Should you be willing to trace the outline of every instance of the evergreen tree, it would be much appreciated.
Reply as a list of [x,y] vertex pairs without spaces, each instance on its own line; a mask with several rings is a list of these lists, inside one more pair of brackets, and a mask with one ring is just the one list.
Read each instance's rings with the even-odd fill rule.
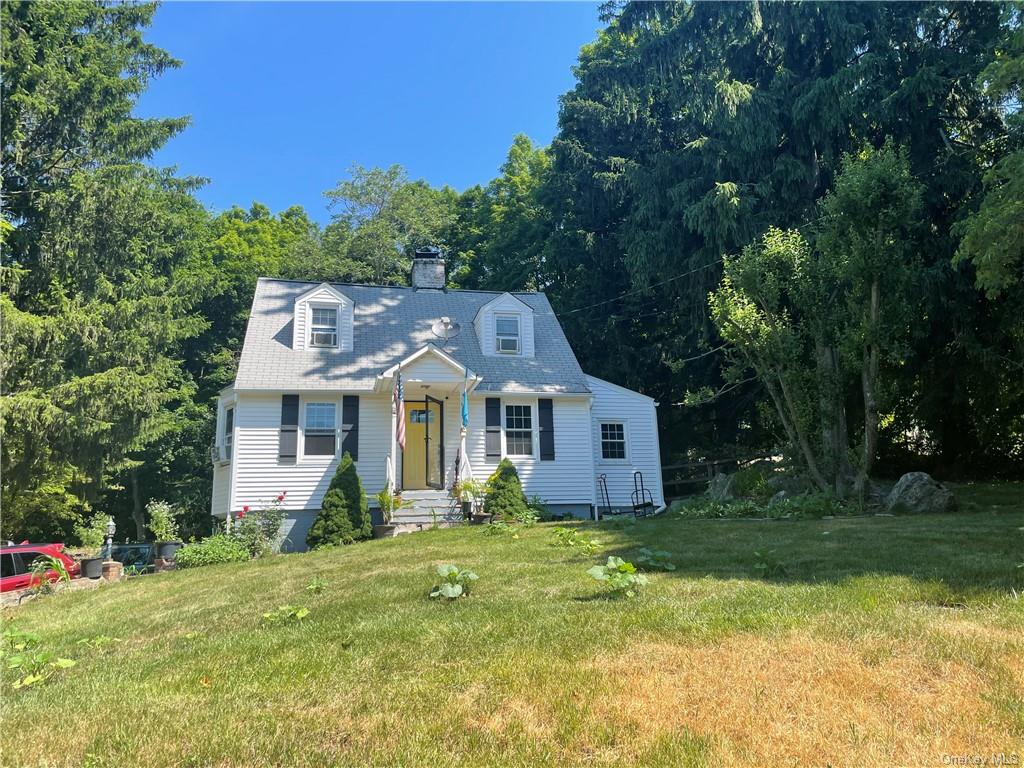
[[502,459],[495,471],[488,479],[484,507],[486,513],[503,520],[523,520],[529,515],[527,501],[523,492],[517,470],[508,458]]
[[194,383],[181,363],[182,343],[202,330],[206,322],[195,309],[209,287],[210,273],[200,245],[208,216],[191,194],[197,182],[144,166],[142,162],[187,124],[185,119],[139,119],[131,113],[150,78],[178,64],[165,52],[143,41],[142,31],[151,21],[156,4],[112,5],[78,1],[63,3],[10,2],[2,5],[3,292],[0,299],[4,391],[0,403],[3,436],[2,473],[3,533],[32,538],[64,537],[105,488],[129,486],[132,473],[160,451],[180,444],[176,436],[191,429]]
[[372,532],[371,520],[364,490],[350,454],[346,452],[340,461],[323,500],[321,509],[307,535],[306,542],[310,548],[347,544],[370,537]]

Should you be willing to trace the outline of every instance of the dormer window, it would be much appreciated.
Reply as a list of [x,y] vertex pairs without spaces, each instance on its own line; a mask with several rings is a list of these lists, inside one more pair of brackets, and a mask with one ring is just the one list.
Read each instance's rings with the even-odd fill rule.
[[338,312],[337,308],[311,307],[310,347],[319,347],[336,348],[338,344]]
[[520,328],[520,319],[518,315],[508,314],[495,314],[495,351],[501,354],[520,354],[521,349]]

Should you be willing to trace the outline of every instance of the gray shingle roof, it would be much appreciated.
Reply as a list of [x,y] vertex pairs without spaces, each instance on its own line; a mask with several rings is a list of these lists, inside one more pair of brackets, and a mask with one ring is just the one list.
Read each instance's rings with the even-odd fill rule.
[[[354,302],[354,352],[292,349],[294,299],[321,283],[262,278],[258,281],[235,383],[236,388],[276,390],[372,389],[378,374],[431,342],[483,378],[477,391],[586,393],[590,391],[583,373],[547,299],[542,293],[512,293],[534,310],[535,357],[484,356],[472,322],[480,308],[501,294],[490,292],[451,290],[443,292],[396,287],[333,284]],[[432,331],[433,324],[444,315],[461,325],[461,332],[445,344]]]

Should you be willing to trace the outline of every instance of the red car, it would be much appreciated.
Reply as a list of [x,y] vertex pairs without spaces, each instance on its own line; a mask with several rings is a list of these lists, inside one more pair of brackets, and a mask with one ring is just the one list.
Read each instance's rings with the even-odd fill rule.
[[[80,574],[81,567],[76,561],[64,552],[64,545],[60,543],[34,543],[25,542],[16,545],[10,544],[0,546],[0,592],[18,591],[32,586],[31,564],[40,556],[51,556],[61,561],[71,578],[77,578]],[[45,577],[52,582],[59,581],[60,575],[53,569],[47,571]]]

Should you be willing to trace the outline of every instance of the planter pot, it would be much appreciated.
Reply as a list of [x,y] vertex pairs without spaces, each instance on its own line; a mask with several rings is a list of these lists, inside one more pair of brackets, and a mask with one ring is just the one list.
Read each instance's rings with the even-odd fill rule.
[[473,515],[472,511],[473,509],[473,501],[461,501],[461,511],[464,519],[469,520]]
[[383,538],[394,537],[397,533],[397,525],[393,524],[373,525],[373,538]]
[[489,522],[493,519],[493,515],[487,514],[473,514],[470,518],[470,523],[476,525],[484,524]]
[[85,558],[80,561],[81,569],[81,575],[83,578],[98,579],[102,577],[102,567],[103,559],[98,556],[93,558]]
[[174,562],[177,550],[182,547],[182,542],[178,541],[172,542],[156,542],[156,557],[160,558],[168,562]]

